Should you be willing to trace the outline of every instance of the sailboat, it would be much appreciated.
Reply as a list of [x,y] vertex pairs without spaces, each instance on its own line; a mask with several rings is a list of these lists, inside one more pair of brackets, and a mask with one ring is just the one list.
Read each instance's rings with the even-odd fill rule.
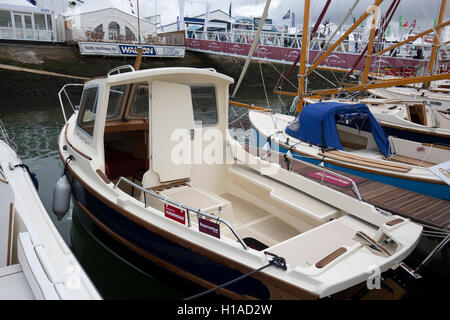
[[[450,114],[441,111],[437,111],[433,106],[413,100],[388,99],[374,98],[348,99],[339,98],[326,101],[334,101],[344,103],[362,103],[367,105],[387,136],[393,136],[409,140],[436,145],[443,147],[450,147]],[[322,101],[321,99],[305,98],[305,103],[317,103]]]
[[[364,177],[450,201],[450,187],[442,180],[426,168],[441,164],[450,159],[450,149],[446,147],[435,147],[429,144],[403,139],[394,136],[386,137],[366,105],[341,104],[332,102],[303,106],[305,98],[319,97],[324,101],[323,96],[406,84],[449,79],[449,73],[402,79],[392,79],[370,83],[367,82],[369,74],[371,55],[367,55],[361,84],[344,88],[328,89],[305,92],[305,79],[345,38],[359,23],[370,15],[369,9],[358,21],[306,70],[306,50],[308,46],[308,37],[303,37],[301,46],[304,50],[300,64],[299,85],[298,92],[290,95],[298,96],[297,107],[298,117],[250,110],[249,115],[250,122],[258,137],[258,141],[269,142],[270,147],[285,152],[289,151],[295,156],[311,162],[318,163]],[[305,1],[305,14],[303,34],[308,34],[309,12],[309,1]],[[376,28],[372,28],[367,52],[372,52]],[[438,25],[442,26],[443,12],[445,8],[444,0]],[[380,1],[375,1],[374,6],[380,5]],[[437,53],[433,49],[432,58]],[[316,127],[310,127],[314,123]]]

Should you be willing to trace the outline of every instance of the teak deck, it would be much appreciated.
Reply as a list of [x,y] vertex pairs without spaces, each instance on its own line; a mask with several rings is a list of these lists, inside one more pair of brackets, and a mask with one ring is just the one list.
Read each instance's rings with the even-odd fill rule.
[[[363,200],[379,208],[394,214],[402,216],[423,224],[443,229],[450,230],[450,202],[445,200],[435,198],[368,179],[331,169],[327,169],[356,180],[356,184]],[[307,176],[307,174],[317,171],[317,169],[304,164],[294,158],[291,162],[291,170],[307,178],[315,181],[321,183],[320,180]],[[351,185],[343,187],[324,181],[323,184],[331,188],[344,193],[355,198]],[[245,149],[249,152],[254,155],[264,156],[266,152],[263,148],[250,147],[246,145]],[[285,170],[288,166],[283,154],[278,153],[279,163]],[[268,156],[266,160],[271,158]],[[271,153],[276,154],[276,152]]]

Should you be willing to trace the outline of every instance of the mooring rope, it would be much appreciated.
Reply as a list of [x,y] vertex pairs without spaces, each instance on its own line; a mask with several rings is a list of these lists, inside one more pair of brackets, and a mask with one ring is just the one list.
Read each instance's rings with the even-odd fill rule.
[[188,297],[182,300],[192,300],[208,294],[230,285],[246,278],[271,266],[274,266],[283,270],[286,270],[287,268],[285,259],[269,252],[264,252],[264,254],[269,255],[272,257],[268,264],[232,280],[208,290],[192,296]]

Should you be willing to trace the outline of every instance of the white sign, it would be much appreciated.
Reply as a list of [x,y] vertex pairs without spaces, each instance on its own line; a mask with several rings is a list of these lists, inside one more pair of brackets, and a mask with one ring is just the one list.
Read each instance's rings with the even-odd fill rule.
[[447,162],[444,162],[434,166],[428,168],[431,172],[449,185],[450,185],[450,161],[445,161]]
[[[81,55],[94,55],[117,56],[137,56],[139,46],[132,44],[104,43],[98,42],[78,42],[79,47]],[[169,46],[164,46],[142,45],[143,52],[143,56],[148,57],[172,57],[183,58],[185,54],[185,47]]]

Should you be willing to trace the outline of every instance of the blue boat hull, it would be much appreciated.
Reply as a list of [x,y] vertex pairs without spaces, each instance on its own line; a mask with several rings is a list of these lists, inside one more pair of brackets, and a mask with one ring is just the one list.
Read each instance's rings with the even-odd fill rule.
[[[324,166],[333,169],[348,173],[372,180],[391,185],[433,197],[450,201],[450,185],[430,183],[396,177],[387,176],[349,168],[329,163],[324,160]],[[263,136],[251,125],[251,134],[250,143],[261,148],[268,142],[267,138]],[[292,156],[297,159],[311,163],[318,164],[322,162],[321,160],[306,156],[301,155],[292,151],[291,152]],[[270,145],[271,150],[283,153],[289,151],[285,148],[272,141]]]

